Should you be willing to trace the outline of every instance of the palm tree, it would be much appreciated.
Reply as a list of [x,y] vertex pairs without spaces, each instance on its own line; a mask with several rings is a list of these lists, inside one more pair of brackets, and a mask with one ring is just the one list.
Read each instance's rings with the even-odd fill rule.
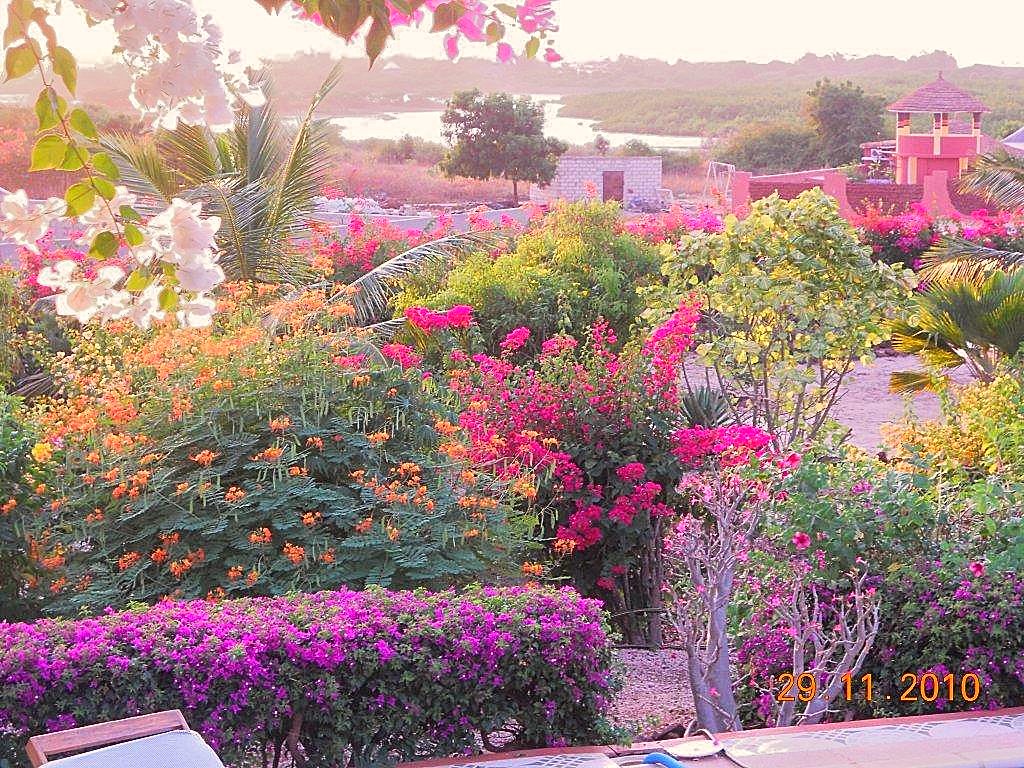
[[[233,129],[216,135],[205,127],[180,124],[175,130],[141,138],[118,132],[104,137],[100,141],[120,170],[122,184],[139,197],[142,213],[156,212],[176,197],[203,202],[204,212],[221,217],[222,225],[217,237],[221,252],[220,262],[229,279],[301,283],[310,279],[306,263],[295,252],[291,242],[302,234],[313,208],[313,200],[325,182],[329,159],[328,142],[330,127],[326,121],[313,119],[317,107],[338,82],[341,68],[335,67],[313,97],[306,114],[294,129],[288,131],[276,114],[270,93],[263,106],[242,108],[237,114]],[[261,84],[269,91],[266,77]]]
[[952,279],[935,283],[916,298],[916,323],[897,321],[890,323],[893,347],[898,351],[917,355],[929,370],[925,372],[897,372],[891,376],[890,389],[895,392],[912,392],[938,388],[945,379],[945,373],[965,364],[974,376],[983,381],[993,381],[999,360],[1017,355],[1024,340],[1024,271],[1010,273],[994,271],[982,280]]
[[[979,282],[994,270],[1014,271],[1024,266],[1024,252],[991,248],[957,237],[945,237],[923,259],[922,275],[929,279],[960,279]],[[1002,209],[1015,210],[1024,207],[1024,157],[1014,156],[1004,151],[980,158],[974,168],[962,177],[960,187],[963,192],[980,194]]]

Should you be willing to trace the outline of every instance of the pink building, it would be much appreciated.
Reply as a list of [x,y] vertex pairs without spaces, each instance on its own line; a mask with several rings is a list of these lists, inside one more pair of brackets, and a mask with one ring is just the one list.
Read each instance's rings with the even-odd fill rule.
[[[990,110],[975,97],[946,81],[940,74],[937,80],[896,101],[886,108],[897,115],[896,142],[894,160],[896,184],[919,184],[935,171],[944,171],[950,180],[957,180],[978,155],[982,153],[981,115]],[[911,132],[911,118],[912,114],[932,114],[932,132],[915,134]],[[951,116],[960,113],[971,114],[970,132],[965,134],[954,133],[950,129]]]

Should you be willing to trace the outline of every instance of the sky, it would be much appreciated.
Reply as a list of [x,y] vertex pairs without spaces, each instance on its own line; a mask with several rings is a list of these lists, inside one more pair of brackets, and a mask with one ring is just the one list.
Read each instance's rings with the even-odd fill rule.
[[[561,28],[557,41],[557,50],[570,62],[601,60],[624,55],[670,61],[778,60],[793,61],[806,53],[860,55],[876,53],[903,58],[936,50],[948,51],[965,67],[975,63],[1024,66],[1024,47],[1020,43],[1024,9],[1001,13],[1004,23],[993,23],[992,13],[971,12],[971,8],[1002,6],[1003,2],[975,4],[920,0],[862,0],[843,4],[831,0],[553,0]],[[199,9],[221,21],[227,44],[241,51],[247,59],[286,57],[297,51],[314,50],[354,56],[359,50],[304,22],[271,18],[252,0],[193,0]],[[88,30],[76,12],[66,11],[57,28],[79,59],[93,64],[112,44],[113,34],[102,26]],[[441,56],[440,36],[417,30],[401,30],[392,51],[415,56]],[[943,9],[956,20],[944,18]]]

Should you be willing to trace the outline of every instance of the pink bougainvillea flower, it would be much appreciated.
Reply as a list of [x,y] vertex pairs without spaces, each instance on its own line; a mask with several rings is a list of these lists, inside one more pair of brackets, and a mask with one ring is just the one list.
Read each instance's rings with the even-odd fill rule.
[[469,328],[473,321],[473,307],[466,305],[457,305],[450,308],[445,314],[446,319],[449,326],[455,328]]
[[518,327],[507,334],[505,338],[500,344],[501,349],[507,352],[512,352],[521,349],[526,343],[530,337],[531,333],[529,329],[525,327]]
[[979,578],[983,577],[986,572],[986,567],[983,562],[974,561],[968,564],[968,569],[974,577]]
[[549,63],[556,63],[562,60],[563,57],[559,54],[552,48],[548,47],[545,52],[544,57],[545,61]]
[[497,46],[496,56],[498,61],[502,63],[507,63],[513,61],[515,58],[515,54],[511,45],[505,42],[501,42]]
[[458,36],[454,34],[447,34],[444,39],[444,49],[447,57],[451,60],[455,60],[459,55]]
[[641,462],[632,462],[616,469],[616,475],[621,479],[625,481],[636,481],[642,479],[646,472],[646,466]]
[[399,343],[391,343],[382,346],[380,349],[381,353],[384,357],[395,361],[399,363],[403,369],[418,367],[424,358],[406,345]]
[[811,538],[806,532],[798,532],[792,537],[792,542],[797,550],[805,550],[811,545]]

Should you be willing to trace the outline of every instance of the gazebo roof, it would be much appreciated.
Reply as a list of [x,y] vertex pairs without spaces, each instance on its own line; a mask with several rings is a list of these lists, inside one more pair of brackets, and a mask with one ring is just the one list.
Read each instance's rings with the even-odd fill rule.
[[916,113],[977,113],[992,111],[971,94],[958,88],[944,79],[940,73],[938,79],[889,105],[886,109],[891,112]]

